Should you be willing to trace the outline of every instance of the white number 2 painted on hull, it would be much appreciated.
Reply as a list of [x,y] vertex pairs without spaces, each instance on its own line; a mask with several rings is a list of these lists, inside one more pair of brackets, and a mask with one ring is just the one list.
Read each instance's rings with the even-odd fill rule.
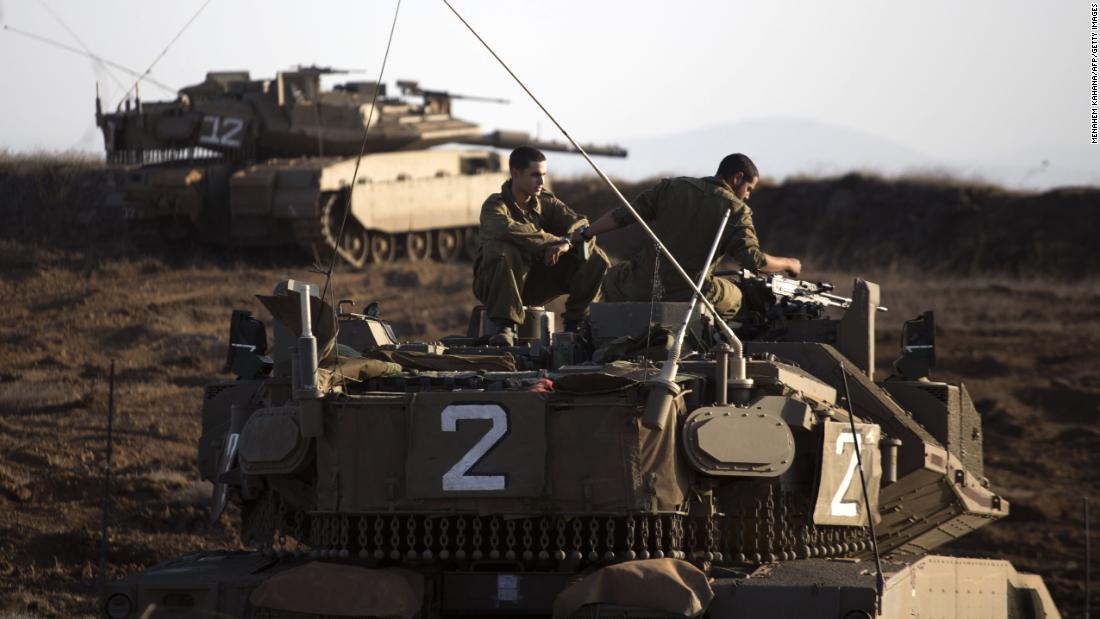
[[442,476],[442,490],[447,491],[497,491],[506,489],[506,475],[468,475],[467,472],[477,464],[508,432],[508,415],[501,406],[494,404],[452,404],[443,409],[441,415],[441,430],[445,432],[456,432],[458,420],[487,420],[492,422],[491,428],[463,457]]
[[862,450],[862,434],[854,435],[850,431],[840,433],[837,437],[835,449],[837,455],[843,454],[846,444],[854,444],[854,448],[846,471],[832,499],[830,507],[833,516],[846,517],[857,517],[859,501],[844,501],[843,499],[848,492],[853,482],[858,460],[856,450]]

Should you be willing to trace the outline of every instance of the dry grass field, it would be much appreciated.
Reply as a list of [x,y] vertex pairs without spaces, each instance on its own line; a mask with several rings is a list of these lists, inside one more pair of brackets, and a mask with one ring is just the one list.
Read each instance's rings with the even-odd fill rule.
[[[253,294],[268,292],[276,281],[287,278],[320,280],[304,254],[283,251],[231,252],[196,247],[161,253],[142,253],[127,245],[112,214],[91,208],[101,202],[106,175],[87,162],[15,165],[0,163],[0,205],[6,228],[0,235],[0,587],[0,616],[65,617],[92,615],[99,554],[109,367],[116,360],[115,422],[108,575],[114,578],[197,547],[235,547],[235,513],[229,511],[216,526],[205,523],[209,486],[199,480],[195,464],[201,385],[220,378],[231,308],[249,309],[266,318]],[[832,260],[822,260],[829,270],[815,267],[814,256],[805,255],[806,278],[832,280],[843,293],[856,274],[881,283],[888,312],[879,321],[879,367],[885,369],[896,354],[901,322],[927,309],[936,310],[938,367],[933,376],[966,383],[984,419],[986,470],[995,490],[1012,501],[1012,515],[945,549],[956,554],[1008,558],[1020,569],[1041,573],[1066,616],[1080,616],[1084,605],[1081,497],[1097,494],[1100,478],[1100,279],[1000,273],[932,274],[908,266],[904,259],[840,270]],[[378,302],[404,340],[461,332],[474,301],[469,289],[470,264],[397,264],[351,273],[339,268],[334,283],[338,297]]]

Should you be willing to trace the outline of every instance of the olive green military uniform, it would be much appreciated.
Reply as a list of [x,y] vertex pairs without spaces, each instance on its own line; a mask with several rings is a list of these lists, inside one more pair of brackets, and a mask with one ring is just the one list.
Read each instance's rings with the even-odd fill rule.
[[[723,256],[728,256],[746,268],[759,271],[767,262],[759,246],[749,206],[737,197],[726,182],[716,177],[694,178],[682,177],[664,180],[640,194],[634,205],[637,212],[646,221],[688,274],[695,280],[705,266],[711,272]],[[603,289],[606,301],[649,301],[654,291],[654,265],[658,251],[653,244],[647,243],[628,261],[617,265],[608,272]],[[741,291],[731,280],[709,276],[703,292],[722,315],[734,315],[741,304]],[[659,265],[659,298],[666,301],[688,301],[691,297],[692,289],[662,255]],[[712,264],[704,265],[725,209],[733,209]],[[625,225],[637,221],[624,207],[620,207],[611,214],[617,223]]]
[[606,255],[593,243],[589,259],[582,261],[570,253],[560,257],[556,265],[547,267],[544,262],[546,249],[587,223],[587,219],[573,211],[551,193],[545,191],[534,199],[533,207],[524,208],[516,204],[509,179],[502,185],[500,193],[489,196],[483,204],[480,216],[480,248],[474,264],[473,294],[486,306],[489,318],[499,324],[506,321],[516,324],[523,323],[523,305],[544,305],[558,296],[569,293],[563,318],[567,321],[581,321],[585,316],[589,306],[598,296],[602,282],[610,264]]

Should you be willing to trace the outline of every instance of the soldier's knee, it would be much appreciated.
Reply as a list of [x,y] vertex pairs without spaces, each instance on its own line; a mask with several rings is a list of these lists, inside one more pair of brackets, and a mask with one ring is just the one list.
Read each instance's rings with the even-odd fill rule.
[[597,261],[603,268],[605,270],[609,269],[611,265],[611,262],[608,256],[601,250],[598,250],[593,253],[593,256]]
[[730,315],[734,314],[739,310],[742,300],[742,293],[739,287],[731,281],[720,277],[716,277],[711,280],[712,285],[712,289],[708,296],[714,305],[716,310],[723,315]]
[[512,246],[504,246],[483,256],[483,262],[487,268],[494,270],[506,269],[514,272],[521,270],[525,270],[528,261],[519,249]]
[[601,271],[605,272],[609,270],[611,266],[611,262],[607,255],[599,247],[594,246],[588,260],[592,263],[592,267]]

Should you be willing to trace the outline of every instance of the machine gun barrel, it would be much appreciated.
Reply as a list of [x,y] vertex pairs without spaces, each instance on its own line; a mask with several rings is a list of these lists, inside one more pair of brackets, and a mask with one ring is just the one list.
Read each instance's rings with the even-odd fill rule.
[[[545,141],[533,139],[527,132],[503,130],[499,130],[474,137],[467,137],[455,140],[455,143],[486,146],[504,149],[511,149],[527,145],[546,151],[580,154],[580,150],[570,143],[557,141]],[[509,103],[508,99],[451,93],[447,91],[432,90],[421,88],[417,81],[409,80],[398,80],[397,85],[404,96],[420,96],[427,99],[465,100],[505,104]],[[627,157],[627,150],[617,145],[600,145],[582,144],[583,151],[597,155],[615,157]]]

